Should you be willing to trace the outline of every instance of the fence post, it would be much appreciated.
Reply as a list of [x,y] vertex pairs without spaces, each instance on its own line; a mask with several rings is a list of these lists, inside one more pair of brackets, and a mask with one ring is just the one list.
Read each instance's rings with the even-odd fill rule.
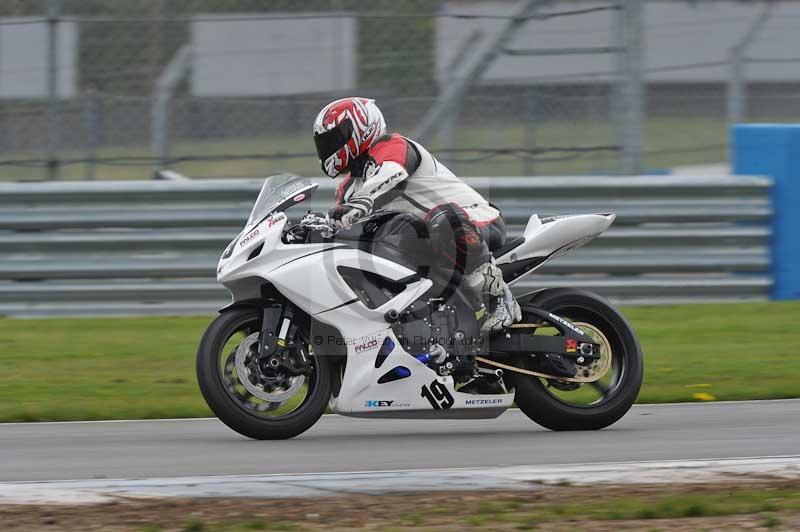
[[621,114],[621,173],[632,175],[641,174],[643,170],[643,108],[644,104],[642,63],[643,53],[642,27],[643,23],[643,0],[624,0],[620,6],[618,27],[620,32],[621,48],[621,85],[619,93]]
[[60,127],[58,84],[58,27],[60,12],[60,0],[48,0],[47,7],[47,56],[46,60],[47,68],[47,112],[46,159],[48,180],[59,179],[59,161]]
[[523,130],[523,138],[522,147],[530,151],[524,156],[522,163],[523,175],[530,176],[535,175],[534,151],[536,147],[536,122],[538,110],[538,95],[537,91],[533,86],[529,86],[525,92],[525,122]]
[[760,14],[754,19],[742,39],[729,49],[728,55],[730,67],[730,72],[727,87],[727,118],[729,127],[741,122],[746,119],[747,90],[745,76],[746,53],[753,42],[771,15],[773,4],[768,2],[764,7]]
[[90,86],[84,93],[84,117],[86,132],[86,151],[85,176],[87,180],[94,180],[97,161],[97,149],[99,142],[98,95],[94,86]]
[[[457,72],[463,65],[476,45],[483,39],[483,32],[476,29],[462,42],[453,59],[447,66],[445,73],[445,77],[448,84],[457,83]],[[463,94],[456,97],[452,103],[451,112],[444,117],[440,128],[440,133],[441,147],[446,150],[452,150],[457,147],[457,125],[463,98]],[[443,159],[454,172],[458,173],[458,169],[451,151],[448,152],[452,155]]]
[[732,127],[732,165],[734,173],[768,175],[773,178],[772,199],[772,274],[773,278],[772,297],[776,299],[800,299],[800,239],[797,234],[800,227],[800,135],[800,124],[739,124]]
[[176,53],[162,72],[155,83],[151,113],[151,148],[152,154],[156,161],[154,169],[154,175],[168,166],[169,152],[169,103],[178,84],[188,72],[191,60],[191,45],[184,45]]
[[732,48],[729,57],[730,71],[727,89],[727,118],[729,127],[734,125],[743,121],[746,113],[745,108],[745,96],[743,59],[739,47],[737,46]]

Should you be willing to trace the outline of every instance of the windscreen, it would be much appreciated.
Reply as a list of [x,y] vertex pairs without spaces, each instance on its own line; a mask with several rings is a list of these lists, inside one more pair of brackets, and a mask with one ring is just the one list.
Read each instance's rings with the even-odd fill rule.
[[307,178],[289,174],[281,174],[266,178],[258,197],[247,221],[247,227],[258,222],[271,213],[280,204],[298,192],[313,185],[312,181]]

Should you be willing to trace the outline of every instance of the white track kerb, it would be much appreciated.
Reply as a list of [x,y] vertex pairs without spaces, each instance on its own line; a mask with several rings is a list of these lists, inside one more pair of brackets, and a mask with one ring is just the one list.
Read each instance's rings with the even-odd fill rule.
[[540,489],[551,484],[569,483],[576,485],[621,484],[709,483],[731,481],[733,476],[756,475],[763,481],[765,476],[783,480],[800,478],[800,456],[752,457],[715,460],[693,460],[575,464],[486,468],[435,469],[278,475],[247,475],[138,479],[90,480],[0,483],[0,504],[87,504],[107,502],[120,498],[203,497],[253,497],[276,498],[342,496],[346,495],[471,490],[481,489],[514,490]]

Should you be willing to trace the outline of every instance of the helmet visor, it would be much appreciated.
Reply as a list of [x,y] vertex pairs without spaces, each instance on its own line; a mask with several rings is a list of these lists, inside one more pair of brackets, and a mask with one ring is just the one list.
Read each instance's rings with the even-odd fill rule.
[[328,158],[344,147],[352,136],[353,132],[353,124],[349,119],[345,119],[330,130],[314,135],[314,140],[316,148],[320,161],[324,163]]

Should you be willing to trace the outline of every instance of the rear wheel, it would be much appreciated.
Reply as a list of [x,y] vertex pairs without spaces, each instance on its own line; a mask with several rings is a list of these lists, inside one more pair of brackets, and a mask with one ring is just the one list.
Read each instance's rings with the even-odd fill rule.
[[[637,397],[642,381],[643,370],[641,349],[633,331],[623,316],[605,299],[586,291],[565,288],[545,290],[520,298],[523,311],[523,324],[536,319],[531,315],[525,315],[525,305],[529,304],[567,319],[579,325],[600,346],[600,359],[586,374],[598,378],[588,384],[536,377],[510,371],[506,373],[506,381],[515,388],[515,400],[520,409],[532,420],[551,430],[592,430],[604,428],[616,422],[631,408]],[[512,365],[533,370],[532,355],[518,355]],[[537,334],[547,333],[545,329],[532,329]]]
[[233,430],[253,439],[285,439],[298,435],[312,426],[325,411],[331,394],[331,378],[328,357],[316,355],[310,350],[307,335],[299,332],[295,342],[297,355],[308,360],[309,371],[305,374],[291,373],[281,366],[273,367],[257,358],[262,316],[262,311],[257,308],[240,308],[224,312],[213,321],[204,334],[198,349],[196,364],[198,383],[206,402],[217,417]]

